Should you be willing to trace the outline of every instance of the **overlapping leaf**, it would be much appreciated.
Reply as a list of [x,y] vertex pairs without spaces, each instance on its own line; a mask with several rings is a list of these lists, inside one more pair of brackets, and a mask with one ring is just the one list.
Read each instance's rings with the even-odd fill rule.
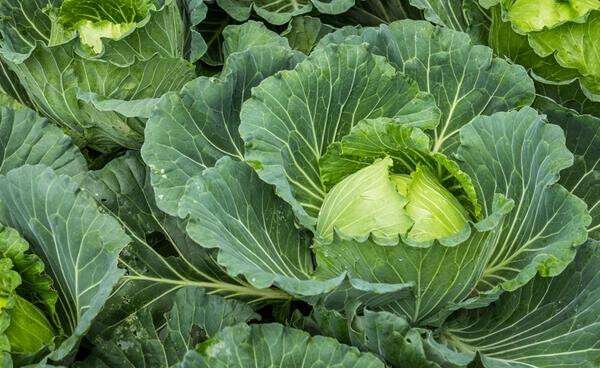
[[494,307],[487,309],[467,312],[451,323],[443,330],[442,337],[448,344],[465,355],[473,357],[475,352],[483,367],[492,368],[551,367],[575,366],[589,368],[595,367],[600,358],[600,325],[599,321],[600,311],[599,295],[600,291],[600,274],[597,269],[600,259],[600,249],[596,243],[592,241],[581,249],[575,261],[560,275],[553,278],[537,277],[516,292],[504,294]]
[[30,242],[33,251],[41,257],[59,295],[57,310],[61,326],[66,335],[65,339],[56,350],[49,355],[52,360],[64,359],[77,345],[79,340],[88,330],[93,320],[102,308],[112,289],[122,274],[117,267],[117,258],[119,253],[130,241],[115,219],[101,212],[93,199],[79,190],[75,182],[66,176],[59,176],[49,168],[39,165],[19,167],[0,177],[0,222],[16,229]]
[[346,272],[341,272],[326,278],[315,278],[310,246],[310,239],[307,233],[296,229],[291,208],[274,194],[273,188],[262,182],[247,164],[226,157],[219,161],[214,168],[209,168],[192,180],[181,202],[180,216],[189,218],[187,230],[192,239],[202,246],[219,249],[218,261],[232,276],[243,275],[250,284],[258,288],[276,286],[295,296],[312,302],[325,299],[325,303],[338,308],[352,297],[370,304],[386,304],[404,294],[410,285],[399,282],[390,284],[352,279],[346,280]]
[[506,290],[515,290],[539,273],[544,276],[556,276],[573,260],[577,247],[587,239],[586,227],[591,221],[584,202],[557,183],[560,171],[573,165],[573,156],[566,147],[563,131],[557,126],[544,123],[543,117],[530,107],[518,111],[503,113],[497,113],[490,117],[479,117],[460,131],[461,145],[458,151],[462,168],[475,180],[478,197],[483,199],[484,213],[489,213],[495,193],[499,193],[514,201],[515,207],[503,223],[495,243],[493,253],[478,288],[482,291],[492,289],[499,285]]
[[260,17],[270,23],[279,25],[287,23],[292,17],[310,12],[314,6],[320,13],[331,14],[338,14],[344,12],[354,5],[354,0],[284,0],[275,2],[266,0],[218,0],[217,2],[230,16],[239,21],[244,21],[249,18],[253,9]]
[[585,201],[592,217],[592,221],[588,231],[591,238],[600,241],[600,136],[600,118],[587,115],[581,115],[563,107],[546,98],[538,97],[535,104],[538,109],[547,115],[549,121],[560,126],[565,133],[567,146],[574,155],[574,165],[561,173],[560,183],[572,193]]
[[137,154],[131,152],[112,161],[102,169],[90,173],[83,186],[100,203],[117,218],[131,237],[133,241],[120,256],[120,262],[129,272],[121,280],[95,324],[92,332],[94,336],[100,335],[104,337],[114,329],[119,329],[131,317],[143,309],[149,309],[155,313],[166,312],[176,292],[187,286],[194,287],[205,287],[214,292],[243,297],[248,301],[259,299],[288,298],[287,294],[255,289],[240,281],[229,278],[216,263],[215,252],[204,248],[189,238],[185,232],[185,222],[161,212],[156,205],[153,189],[150,184],[150,173]]
[[386,56],[390,63],[417,82],[421,90],[432,94],[442,114],[441,122],[435,131],[434,151],[450,152],[455,151],[458,145],[458,133],[460,128],[479,115],[490,115],[497,112],[529,105],[533,101],[534,95],[533,83],[527,76],[525,69],[517,65],[511,65],[501,59],[492,57],[492,50],[486,47],[472,44],[467,34],[444,28],[436,27],[426,22],[405,20],[393,23],[379,28],[345,29],[323,39],[322,46],[333,42],[360,43],[365,42],[369,43],[373,52]]
[[[199,174],[204,168],[212,166],[217,159],[224,156],[230,156],[243,159],[244,145],[237,131],[239,124],[239,115],[242,103],[250,96],[250,89],[256,86],[265,78],[283,69],[292,68],[301,56],[287,47],[279,46],[285,44],[286,40],[255,24],[249,23],[241,27],[229,28],[226,35],[227,52],[232,54],[227,60],[223,71],[218,78],[201,77],[189,83],[177,94],[167,94],[161,100],[147,124],[145,142],[141,152],[145,161],[152,170],[152,178],[157,196],[157,202],[160,208],[168,213],[176,215],[179,199],[185,190],[187,181],[192,177]],[[263,32],[262,40],[270,40],[273,46],[248,47],[254,41],[246,39],[247,33],[258,28]]]
[[168,313],[157,318],[153,318],[152,306],[142,309],[112,332],[108,340],[100,339],[95,340],[96,347],[89,358],[82,362],[76,363],[75,367],[86,368],[90,367],[133,368],[169,368],[180,362],[188,351],[194,349],[197,344],[216,335],[223,328],[259,318],[248,305],[232,300],[227,300],[220,297],[206,294],[201,288],[188,287],[178,291]]
[[332,368],[384,368],[384,363],[369,353],[361,353],[355,348],[344,345],[331,338],[319,336],[310,337],[306,332],[276,324],[247,325],[241,324],[223,330],[212,339],[201,345],[198,350],[189,352],[180,366],[182,368],[244,368],[249,366],[264,368],[275,366],[295,368],[323,367]]
[[57,128],[31,110],[24,107],[16,109],[0,107],[0,158],[0,174],[5,174],[12,169],[28,164],[32,165],[42,164],[52,168],[58,173],[74,177],[81,176],[87,169],[85,160],[70,138]]

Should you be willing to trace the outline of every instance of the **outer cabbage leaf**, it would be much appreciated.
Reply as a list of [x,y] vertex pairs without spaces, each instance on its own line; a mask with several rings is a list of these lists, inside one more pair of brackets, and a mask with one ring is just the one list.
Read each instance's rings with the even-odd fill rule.
[[200,77],[190,82],[178,93],[167,94],[160,100],[147,124],[142,152],[145,161],[152,170],[152,180],[157,196],[157,202],[160,208],[169,214],[176,215],[179,199],[185,190],[188,180],[201,172],[204,168],[212,166],[216,160],[226,155],[243,159],[244,145],[237,131],[239,124],[239,116],[242,103],[249,97],[251,88],[255,87],[265,78],[281,70],[294,67],[300,55],[287,47],[271,45],[252,47],[252,40],[246,40],[246,35],[254,30],[261,29],[265,34],[264,40],[270,40],[274,44],[286,44],[286,40],[274,34],[270,34],[256,23],[248,23],[243,26],[227,29],[225,43],[227,52],[232,54],[227,60],[223,71],[219,77],[213,78]]
[[58,294],[57,311],[60,327],[64,332],[65,338],[56,349],[50,353],[49,358],[58,361],[68,356],[81,338],[87,331],[123,272],[117,268],[117,258],[120,251],[129,243],[130,239],[112,216],[102,213],[92,198],[79,190],[75,182],[66,176],[58,176],[49,167],[39,166],[25,166],[12,170],[5,176],[0,176],[0,222],[17,229],[30,243],[34,252],[42,257],[48,274],[53,280]]
[[388,117],[401,119],[405,114],[418,121],[436,123],[439,115],[431,96],[420,92],[415,82],[398,73],[385,59],[372,54],[365,45],[332,45],[315,51],[292,71],[283,71],[267,79],[254,89],[252,96],[242,107],[240,133],[246,144],[245,158],[256,170],[263,181],[276,186],[278,195],[290,203],[301,224],[309,228],[314,226],[326,189],[319,172],[319,161],[329,145],[348,133],[355,124],[366,118]]
[[242,324],[226,328],[214,337],[198,347],[198,351],[190,351],[179,367],[184,368],[242,368],[250,366],[261,368],[276,366],[294,368],[307,368],[316,366],[330,368],[384,368],[384,363],[371,354],[361,353],[355,348],[341,344],[333,339],[321,336],[312,337],[306,332],[276,324],[267,324],[249,325]]
[[440,368],[438,364],[430,360],[422,336],[424,331],[414,327],[404,318],[395,314],[386,312],[377,312],[366,310],[360,315],[356,304],[347,306],[345,314],[319,307],[315,308],[308,317],[300,317],[294,324],[312,333],[332,337],[341,342],[357,347],[362,351],[367,351],[376,355],[393,367],[432,368]]
[[[315,247],[318,274],[322,277],[330,277],[345,272],[374,283],[400,284],[404,283],[413,284],[410,296],[377,307],[377,309],[392,312],[406,318],[410,323],[419,325],[440,324],[452,311],[475,302],[475,296],[472,292],[482,276],[486,263],[493,249],[494,235],[489,232],[474,232],[469,239],[453,247],[446,246],[437,242],[427,247],[417,247],[401,242],[394,246],[381,246],[369,240],[362,243],[350,240],[336,239],[330,244]],[[499,206],[498,216],[510,209],[510,205]]]
[[267,0],[217,0],[217,3],[232,17],[238,21],[244,21],[249,18],[253,9],[260,17],[270,23],[278,25],[284,24],[288,22],[295,16],[310,12],[314,6],[320,13],[331,14],[336,14],[343,13],[354,5],[354,0],[285,0],[274,2]]
[[560,178],[560,183],[571,192],[586,202],[592,218],[592,222],[588,230],[590,238],[600,241],[600,118],[587,115],[580,115],[555,103],[547,98],[537,97],[535,105],[540,111],[548,116],[549,121],[561,126],[566,136],[566,144],[575,157],[574,165],[563,171]]
[[538,94],[538,98],[536,100],[536,108],[538,101],[545,98],[549,99],[566,108],[571,109],[581,114],[588,114],[600,118],[600,102],[595,102],[588,99],[581,89],[578,82],[576,81],[563,85],[559,85],[536,83],[536,90]]
[[435,24],[455,30],[464,32],[469,34],[475,43],[482,44],[486,44],[487,36],[489,29],[489,22],[490,18],[487,10],[482,7],[477,1],[463,0],[411,0],[410,3],[424,12],[425,19]]
[[215,335],[223,328],[260,318],[248,305],[234,300],[227,300],[219,296],[207,295],[203,289],[191,287],[187,287],[178,291],[168,313],[157,318],[153,318],[152,306],[142,309],[113,331],[108,340],[98,339],[94,340],[95,346],[90,357],[82,362],[76,363],[74,367],[149,368],[169,368],[180,362],[188,351],[194,349],[197,344]]
[[75,177],[80,175],[87,170],[86,163],[84,158],[68,136],[63,133],[58,127],[52,125],[46,120],[27,108],[23,107],[18,109],[6,108],[0,108],[0,166],[0,174],[5,174],[12,169],[28,164],[32,165],[42,164],[52,168],[58,173]]
[[600,306],[599,302],[600,284],[600,274],[597,269],[600,262],[600,248],[596,242],[591,241],[581,249],[573,263],[561,274],[555,278],[536,277],[523,287],[515,292],[503,294],[499,301],[492,307],[482,310],[475,310],[466,312],[450,323],[442,331],[441,336],[446,343],[466,356],[471,357],[476,353],[481,366],[488,368],[560,367],[573,366],[588,368],[596,367],[600,357],[600,349],[598,345],[600,338]]
[[490,213],[494,193],[500,193],[514,201],[515,207],[503,222],[496,239],[492,256],[489,260],[477,290],[486,291],[500,287],[506,290],[514,290],[525,284],[538,273],[543,276],[557,276],[575,257],[576,247],[587,239],[586,227],[591,221],[584,202],[557,183],[560,171],[573,165],[573,156],[566,147],[564,133],[558,126],[546,124],[536,111],[530,108],[524,108],[519,111],[497,113],[490,117],[479,117],[460,131],[461,145],[458,151],[461,166],[474,180],[479,197],[483,202],[484,213]]
[[92,336],[108,339],[113,330],[118,329],[137,313],[147,307],[154,315],[167,312],[177,291],[187,286],[206,288],[212,292],[218,292],[229,296],[235,295],[251,302],[257,299],[290,299],[287,294],[277,291],[256,289],[243,282],[227,277],[224,271],[216,264],[216,252],[204,248],[190,239],[185,232],[185,222],[161,212],[156,205],[154,192],[150,184],[150,173],[137,154],[130,152],[123,156],[115,159],[100,170],[91,172],[84,182],[83,187],[108,211],[118,219],[133,241],[120,255],[119,261],[127,270],[128,274],[123,277],[92,328]]
[[534,100],[534,84],[527,76],[525,69],[517,65],[511,65],[501,59],[492,57],[492,50],[484,46],[472,45],[467,34],[434,26],[426,22],[406,20],[375,28],[355,29],[345,29],[324,38],[320,44],[339,43],[369,43],[373,52],[386,56],[390,63],[417,82],[421,90],[432,94],[442,114],[441,122],[436,129],[434,135],[434,151],[453,152],[458,146],[458,133],[461,127],[480,115],[490,115],[494,113],[529,105]]
[[335,30],[335,28],[322,22],[319,18],[308,16],[300,16],[292,18],[286,30],[281,34],[288,39],[290,45],[293,49],[298,50],[306,54],[309,54],[323,36]]

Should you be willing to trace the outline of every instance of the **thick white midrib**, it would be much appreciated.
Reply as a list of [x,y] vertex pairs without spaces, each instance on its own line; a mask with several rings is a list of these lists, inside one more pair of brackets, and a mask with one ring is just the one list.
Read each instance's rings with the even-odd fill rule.
[[193,286],[211,290],[212,293],[221,292],[235,293],[235,295],[241,295],[254,296],[264,298],[271,300],[289,300],[293,298],[286,293],[278,289],[267,288],[263,289],[219,282],[215,283],[211,282],[207,282],[184,280],[177,280],[153,277],[141,276],[125,276],[122,278],[126,281],[145,281],[183,287],[188,286]]
[[[67,281],[68,279],[65,274],[65,269],[62,260],[63,253],[59,251],[58,244],[60,243],[56,237],[56,232],[45,227],[43,228],[51,234],[53,244],[54,244],[55,255],[57,259],[62,278],[56,278],[61,286],[61,289],[66,296],[67,292],[75,303],[75,310],[73,311],[70,303],[60,303],[68,305],[70,313],[67,315],[74,318],[73,331],[79,322],[80,312],[79,300],[76,293],[78,281],[78,270],[75,268],[75,293],[71,288],[71,287]],[[48,185],[48,190],[45,191],[44,198],[44,214],[48,220],[52,218],[48,212],[48,207],[50,191],[50,185]],[[33,182],[30,187],[31,189],[30,203],[35,203],[33,192]],[[70,245],[70,237],[66,237],[68,241],[67,248],[71,252]],[[75,204],[70,208],[69,217],[71,212],[77,203],[75,200]],[[44,252],[48,260],[51,259],[44,250]],[[38,219],[36,212],[34,218]],[[38,240],[39,244],[44,244]],[[57,271],[53,269],[53,273]],[[72,256],[70,261],[73,261]],[[34,213],[36,211],[34,206]]]
[[[451,15],[455,22],[454,26],[459,30],[463,32],[467,31],[466,30],[461,23],[458,18],[455,11],[453,6],[451,4],[447,4],[449,9],[448,9]],[[442,2],[442,6],[446,5],[444,4],[446,3]]]

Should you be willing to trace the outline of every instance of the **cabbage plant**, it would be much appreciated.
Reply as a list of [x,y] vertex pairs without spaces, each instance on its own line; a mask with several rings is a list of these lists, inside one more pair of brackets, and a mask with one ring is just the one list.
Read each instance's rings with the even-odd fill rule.
[[[377,28],[346,28],[325,36],[307,58],[284,46],[252,47],[229,56],[219,79],[200,78],[187,84],[180,93],[165,95],[148,122],[142,156],[149,167],[159,209],[187,220],[186,231],[198,244],[217,251],[217,261],[231,276],[242,276],[256,288],[274,287],[316,306],[312,316],[299,318],[298,325],[377,354],[392,366],[459,366],[512,367],[575,364],[592,367],[597,356],[597,273],[593,272],[597,256],[596,236],[585,242],[598,228],[588,209],[596,210],[597,196],[584,187],[596,188],[597,126],[587,133],[589,144],[578,135],[567,142],[562,127],[548,123],[545,116],[531,107],[535,89],[524,68],[493,57],[490,48],[473,45],[468,35],[417,21],[401,21]],[[208,363],[220,355],[199,349]],[[548,114],[557,108],[549,102],[541,111]],[[567,145],[578,154],[576,167]],[[574,133],[582,128],[580,121],[572,122]],[[553,122],[564,124],[564,119],[550,115]],[[555,315],[561,303],[569,305]]]
[[0,56],[3,68],[8,69],[0,84],[13,85],[13,95],[26,90],[30,105],[61,126],[82,145],[88,145],[100,151],[109,151],[121,146],[131,148],[139,147],[143,138],[144,123],[154,102],[165,92],[177,90],[186,82],[195,77],[194,63],[204,51],[205,45],[200,36],[192,27],[203,19],[206,10],[203,2],[182,2],[175,0],[106,1],[99,3],[95,1],[32,1],[12,0],[3,2],[0,7]]
[[[319,7],[339,1],[280,2],[316,10],[282,28],[252,20],[209,33],[204,27],[188,28],[203,16],[204,2],[108,1],[102,8],[85,1],[64,1],[17,12],[13,0],[4,1],[0,9],[25,16],[3,23],[0,116],[0,359],[5,367],[142,368],[467,367],[503,368],[596,367],[600,358],[600,272],[599,122],[596,105],[571,84],[558,87],[529,78],[531,65],[520,65],[483,45],[487,12],[476,4],[436,0],[382,2],[365,0],[346,13],[382,25],[365,27],[318,15]],[[37,90],[23,81],[23,69],[37,54],[68,50],[71,62],[115,70],[168,60],[168,77],[175,76],[178,63],[190,64],[203,50],[198,33],[210,35],[211,54],[193,66],[209,74],[181,79],[181,83],[148,98],[122,99],[77,87],[77,107],[90,113],[95,125],[104,115],[112,125],[129,112],[143,133],[133,146],[111,141],[95,161],[80,152],[81,137],[60,125],[41,105],[58,108],[65,100],[36,99]],[[15,52],[20,29],[38,31],[10,21],[37,15],[49,21],[49,44],[39,40],[23,55]],[[180,41],[176,57],[165,56],[155,48],[174,44],[162,42],[166,23],[183,31],[169,34]],[[211,11],[226,4],[248,10],[279,4],[256,1],[211,1]],[[95,17],[85,11],[119,9],[123,19]],[[391,20],[410,13],[426,20]],[[168,21],[153,29],[153,22],[172,14]],[[119,146],[137,148],[142,149],[111,152]],[[501,6],[491,9],[491,15],[503,15]],[[107,143],[96,135],[92,147]],[[42,71],[51,82],[52,69]]]
[[498,53],[532,69],[534,77],[543,83],[556,84],[564,84],[577,80],[588,99],[600,102],[600,63],[596,52],[600,47],[599,39],[595,36],[600,30],[600,3],[596,1],[543,1],[511,0],[509,1],[480,1],[486,6],[495,5],[492,10],[492,22],[489,39],[491,47]]

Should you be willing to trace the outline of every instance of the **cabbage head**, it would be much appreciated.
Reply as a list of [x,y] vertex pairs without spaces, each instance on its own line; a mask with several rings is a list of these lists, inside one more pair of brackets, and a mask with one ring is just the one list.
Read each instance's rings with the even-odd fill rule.
[[480,1],[485,6],[494,5],[492,9],[492,22],[489,38],[490,46],[500,55],[508,58],[532,70],[534,78],[543,83],[561,85],[578,80],[581,88],[587,98],[593,101],[600,101],[600,40],[597,36],[600,32],[600,2],[593,0],[573,0],[567,1],[545,0],[540,1],[530,0]]

